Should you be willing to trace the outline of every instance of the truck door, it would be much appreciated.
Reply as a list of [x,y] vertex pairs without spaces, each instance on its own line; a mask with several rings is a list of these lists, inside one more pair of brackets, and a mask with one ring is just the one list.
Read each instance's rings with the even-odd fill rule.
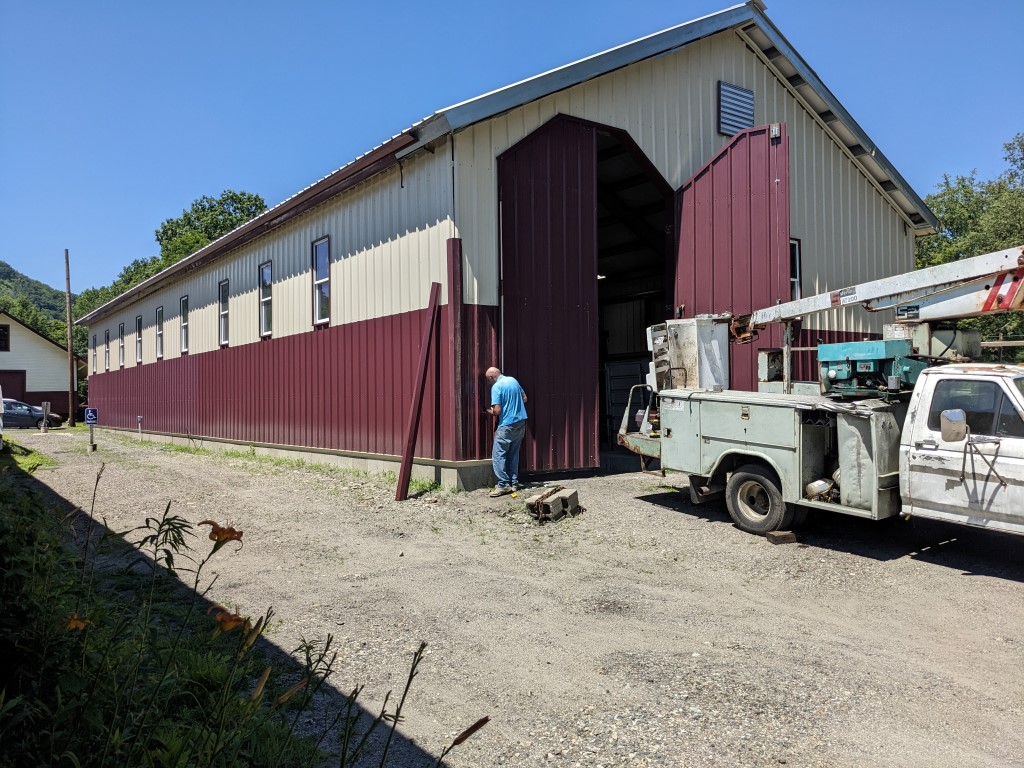
[[[904,446],[907,496],[904,501],[910,514],[1024,534],[1024,408],[1022,404],[1024,379],[961,377],[940,377],[924,395],[914,421],[910,444]],[[949,409],[961,409],[966,413],[969,437],[961,442],[943,442],[940,424],[941,412]]]

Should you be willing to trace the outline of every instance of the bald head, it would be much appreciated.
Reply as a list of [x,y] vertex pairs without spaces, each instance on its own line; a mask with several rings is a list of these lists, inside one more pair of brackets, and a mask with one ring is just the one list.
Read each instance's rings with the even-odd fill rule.
[[492,366],[486,370],[485,374],[485,378],[493,384],[501,375],[501,371],[496,367]]

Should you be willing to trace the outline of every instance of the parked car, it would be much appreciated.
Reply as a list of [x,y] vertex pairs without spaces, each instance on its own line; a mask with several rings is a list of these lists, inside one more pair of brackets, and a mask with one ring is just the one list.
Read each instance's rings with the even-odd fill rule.
[[[3,428],[42,428],[44,420],[42,409],[10,398],[3,398]],[[64,420],[62,416],[51,412],[46,417],[49,427],[57,427],[62,425]]]

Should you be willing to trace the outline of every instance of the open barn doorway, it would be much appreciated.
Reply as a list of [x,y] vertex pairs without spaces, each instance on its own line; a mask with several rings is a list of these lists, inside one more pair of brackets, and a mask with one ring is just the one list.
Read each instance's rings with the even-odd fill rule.
[[590,469],[605,465],[631,385],[643,382],[646,369],[646,326],[669,317],[673,281],[673,191],[630,136],[624,130],[558,115],[498,157],[501,241],[501,358],[505,369],[518,377],[530,394],[530,419],[519,462],[523,471]]
[[673,190],[627,133],[621,131],[597,130],[597,248],[600,391],[602,464],[610,464],[608,453],[617,451],[615,436],[623,416],[631,386],[645,382],[650,355],[647,349],[646,328],[671,316],[672,289],[674,282],[673,237]]

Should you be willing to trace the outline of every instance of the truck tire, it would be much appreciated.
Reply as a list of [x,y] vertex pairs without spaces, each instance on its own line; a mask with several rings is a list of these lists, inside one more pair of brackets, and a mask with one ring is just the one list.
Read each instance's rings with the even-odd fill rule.
[[726,486],[726,499],[728,512],[736,525],[742,530],[757,534],[764,534],[789,527],[793,518],[793,513],[785,504],[777,482],[769,471],[762,466],[753,464],[740,467],[731,474]]

